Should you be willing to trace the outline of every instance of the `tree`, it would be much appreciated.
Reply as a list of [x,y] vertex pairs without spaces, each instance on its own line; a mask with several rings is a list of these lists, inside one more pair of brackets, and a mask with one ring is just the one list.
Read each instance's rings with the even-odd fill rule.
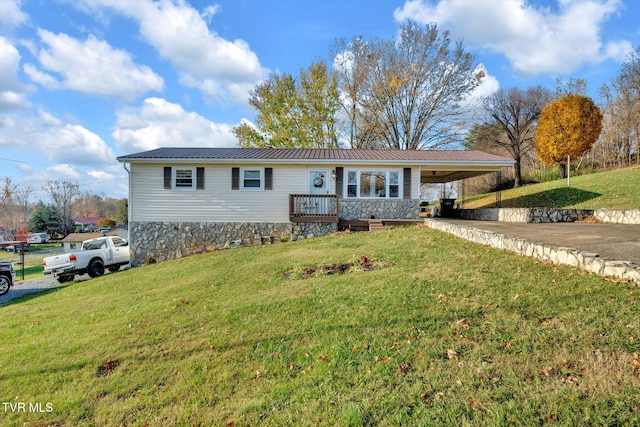
[[487,115],[484,124],[487,125],[482,136],[490,138],[495,145],[504,148],[515,161],[514,168],[514,187],[520,187],[522,180],[522,158],[534,148],[534,132],[537,121],[543,108],[551,98],[551,93],[541,85],[522,90],[517,88],[501,89],[483,100],[484,108]]
[[128,224],[128,203],[127,199],[119,199],[117,205],[117,209],[116,218],[117,222],[121,223],[122,224]]
[[273,73],[253,90],[249,102],[258,112],[255,125],[245,122],[234,128],[233,132],[242,147],[315,147],[330,148],[339,146],[336,131],[336,113],[339,107],[339,98],[336,76],[329,71],[324,62],[315,62],[306,70],[301,70],[297,82],[293,75],[286,73],[281,74]]
[[350,42],[345,39],[337,40],[330,51],[333,59],[333,67],[337,80],[340,93],[340,111],[343,118],[340,122],[342,136],[351,148],[365,148],[374,145],[376,140],[375,134],[364,118],[364,106],[365,86],[368,73],[375,61],[371,45],[361,37],[354,37]]
[[632,162],[635,155],[636,162],[640,163],[640,48],[637,48],[623,64],[619,74],[613,80],[611,86],[603,85],[601,92],[605,101],[603,131],[603,135],[599,143],[599,147],[603,152],[605,164],[609,162],[622,166]]
[[78,184],[74,184],[66,181],[61,182],[57,180],[50,180],[42,187],[48,193],[52,202],[52,206],[56,209],[60,223],[60,229],[65,236],[69,234],[73,229],[72,208],[74,200],[80,195]]
[[45,232],[53,237],[60,234],[64,235],[65,231],[61,226],[63,222],[56,208],[51,205],[46,205],[40,200],[36,205],[35,209],[30,218],[28,224],[29,230],[33,232]]
[[570,94],[556,100],[544,107],[541,113],[535,133],[535,146],[538,157],[542,162],[551,165],[560,164],[560,178],[565,178],[568,156],[577,157],[589,150],[600,134],[602,121],[602,114],[591,98],[580,95]]
[[[357,130],[376,146],[400,149],[438,149],[463,140],[463,124],[466,111],[462,102],[480,83],[485,73],[477,71],[474,56],[466,52],[462,42],[452,43],[449,31],[439,32],[436,24],[420,25],[414,22],[408,22],[401,27],[399,37],[392,40],[374,40],[369,42],[366,49],[358,45],[359,53],[353,57],[367,55],[360,63],[357,86],[352,94],[342,93],[347,105],[356,110],[351,119],[358,117]],[[350,81],[340,83],[342,88],[356,81],[355,77]]]
[[96,224],[100,227],[107,227],[112,228],[116,226],[116,221],[112,219],[103,217],[98,220],[98,224]]
[[4,180],[0,179],[0,183],[2,183],[2,187],[0,187],[0,226],[6,229],[10,234],[15,236],[17,231],[25,228],[27,224],[27,216],[28,200],[32,191],[30,187],[22,190],[17,184],[13,184],[11,177],[5,177]]

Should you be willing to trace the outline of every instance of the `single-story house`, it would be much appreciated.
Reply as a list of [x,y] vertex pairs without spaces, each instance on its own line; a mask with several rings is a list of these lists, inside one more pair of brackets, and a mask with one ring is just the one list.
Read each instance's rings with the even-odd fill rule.
[[283,236],[294,239],[328,234],[337,230],[339,220],[365,218],[418,219],[420,211],[420,183],[443,183],[494,172],[513,165],[513,160],[477,151],[448,151],[352,149],[224,148],[160,148],[154,150],[117,157],[129,174],[129,240],[133,264],[176,258],[225,246],[235,242],[252,243]]
[[69,233],[61,242],[63,246],[64,253],[68,253],[77,251],[81,251],[82,241],[89,240],[95,238],[102,237],[102,233]]
[[115,227],[110,229],[110,230],[103,233],[104,235],[109,236],[117,236],[125,240],[128,240],[128,227],[129,226],[120,224],[121,225],[116,225]]
[[88,218],[75,218],[74,225],[77,231],[81,233],[93,232],[98,230],[98,223],[100,219],[99,217],[92,217]]

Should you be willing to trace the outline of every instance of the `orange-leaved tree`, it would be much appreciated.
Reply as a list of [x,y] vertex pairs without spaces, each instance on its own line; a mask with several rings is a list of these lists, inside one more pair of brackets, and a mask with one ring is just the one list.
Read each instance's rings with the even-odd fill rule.
[[564,178],[566,174],[566,168],[568,156],[575,158],[587,152],[598,138],[602,128],[602,114],[591,98],[582,95],[570,94],[562,97],[545,106],[540,115],[534,137],[536,152],[540,161],[549,165],[560,164],[560,179]]

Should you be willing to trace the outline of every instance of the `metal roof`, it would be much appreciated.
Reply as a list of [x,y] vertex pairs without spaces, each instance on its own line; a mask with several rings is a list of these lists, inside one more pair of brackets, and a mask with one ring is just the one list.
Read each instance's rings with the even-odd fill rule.
[[513,160],[479,151],[447,150],[409,150],[387,149],[330,149],[308,148],[159,148],[153,150],[117,157],[118,161],[131,163],[164,160],[180,160],[215,161],[226,162],[239,160],[288,162],[299,161],[335,161],[396,162],[420,163],[425,162],[461,162],[502,164],[507,167],[513,164]]

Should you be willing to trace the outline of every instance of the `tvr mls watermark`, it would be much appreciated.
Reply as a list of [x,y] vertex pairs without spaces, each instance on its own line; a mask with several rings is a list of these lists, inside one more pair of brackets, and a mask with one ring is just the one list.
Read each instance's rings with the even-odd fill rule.
[[40,413],[49,413],[53,412],[53,404],[49,402],[2,402],[2,407],[5,413],[11,412]]

